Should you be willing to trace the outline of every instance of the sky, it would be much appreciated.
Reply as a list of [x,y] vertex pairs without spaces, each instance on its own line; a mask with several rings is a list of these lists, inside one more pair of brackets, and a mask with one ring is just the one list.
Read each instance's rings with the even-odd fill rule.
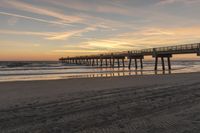
[[200,42],[200,7],[200,0],[0,0],[0,61],[9,60],[57,60],[61,57],[112,52],[143,49],[162,46],[175,45]]

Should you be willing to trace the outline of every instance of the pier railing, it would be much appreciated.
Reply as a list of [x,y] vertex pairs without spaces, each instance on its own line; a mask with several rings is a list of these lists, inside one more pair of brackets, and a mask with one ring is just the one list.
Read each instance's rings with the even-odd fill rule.
[[195,43],[193,44],[188,44],[173,46],[163,47],[153,48],[138,50],[131,51],[128,53],[135,54],[151,55],[155,54],[154,53],[154,52],[159,53],[165,52],[166,54],[166,52],[175,54],[188,53],[194,53],[200,50],[200,43]]
[[167,52],[174,51],[178,51],[182,52],[180,51],[191,50],[198,50],[200,47],[200,43],[196,43],[194,44],[190,44],[180,45],[174,46],[162,47],[156,48],[157,53],[158,52],[162,52],[164,51]]

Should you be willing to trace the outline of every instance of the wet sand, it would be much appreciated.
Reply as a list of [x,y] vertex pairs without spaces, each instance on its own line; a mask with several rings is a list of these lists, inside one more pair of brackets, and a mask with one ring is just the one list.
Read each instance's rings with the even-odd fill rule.
[[200,73],[189,73],[187,74],[155,75],[141,76],[133,76],[115,77],[99,78],[77,79],[42,81],[37,81],[15,82],[0,83],[0,132],[7,133],[28,133],[26,132],[35,133],[199,133],[200,129]]

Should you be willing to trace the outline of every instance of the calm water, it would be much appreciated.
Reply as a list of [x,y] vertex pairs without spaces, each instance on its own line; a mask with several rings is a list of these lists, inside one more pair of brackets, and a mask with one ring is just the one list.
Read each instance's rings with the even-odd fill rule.
[[57,79],[78,78],[85,77],[83,78],[92,77],[101,77],[131,75],[140,75],[159,74],[180,73],[196,72],[200,72],[200,60],[186,60],[182,61],[172,61],[172,70],[169,72],[168,70],[164,71],[162,71],[160,66],[158,71],[154,71],[154,62],[152,61],[144,61],[144,67],[142,71],[139,67],[139,69],[135,71],[134,65],[130,71],[127,67],[123,69],[123,68],[117,69],[119,68],[98,68],[87,66],[78,66],[72,65],[62,64],[58,62],[0,62],[0,82],[9,81],[15,81],[36,80],[42,80]]

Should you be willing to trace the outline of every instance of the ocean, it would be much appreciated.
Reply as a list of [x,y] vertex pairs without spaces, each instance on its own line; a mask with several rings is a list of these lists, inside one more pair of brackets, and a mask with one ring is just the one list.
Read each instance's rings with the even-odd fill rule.
[[[17,81],[22,81],[43,80],[53,80],[60,79],[79,78],[100,77],[120,76],[129,75],[140,75],[161,74],[186,73],[193,72],[200,72],[200,60],[174,60],[170,63],[172,63],[172,69],[171,71],[165,70],[167,71],[162,71],[161,69],[161,65],[159,62],[159,69],[158,71],[154,71],[154,61],[144,61],[144,67],[142,70],[139,68],[136,70],[134,67],[134,63],[130,71],[128,67],[122,68],[103,68],[88,66],[75,65],[63,64],[59,62],[53,61],[26,61],[22,62],[16,61],[8,61],[0,62],[0,82]],[[129,62],[126,62],[126,67],[128,63]]]

